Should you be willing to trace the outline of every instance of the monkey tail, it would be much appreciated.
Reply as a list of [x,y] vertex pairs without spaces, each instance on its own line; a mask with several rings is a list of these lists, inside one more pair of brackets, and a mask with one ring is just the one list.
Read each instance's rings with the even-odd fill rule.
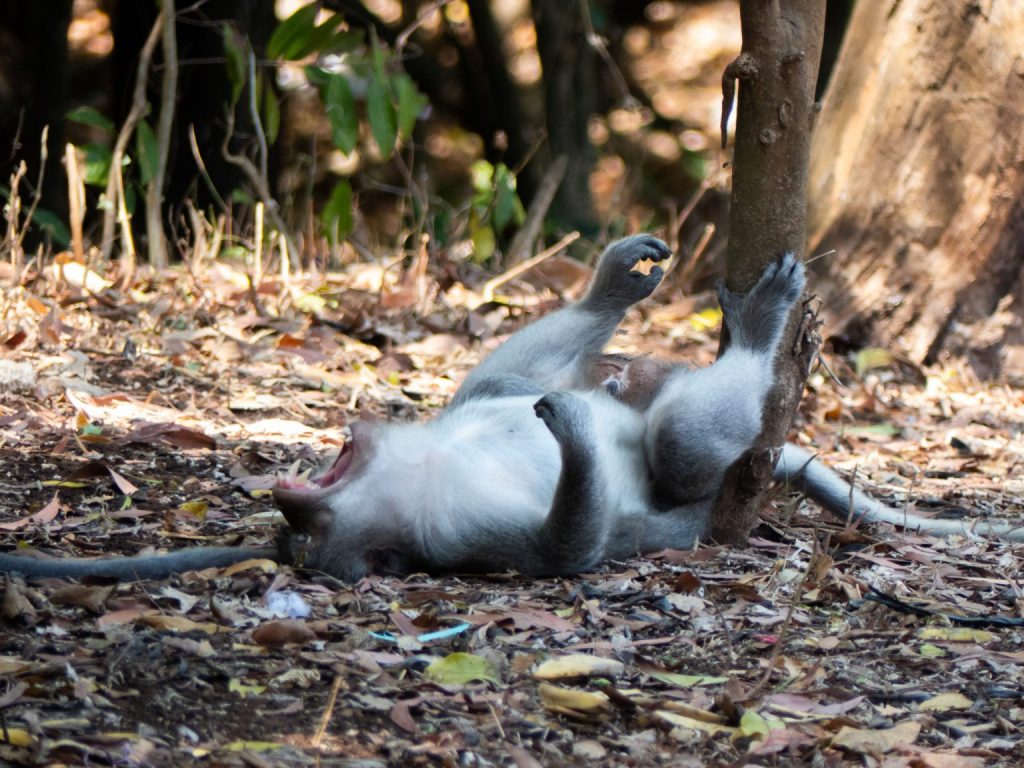
[[276,559],[276,550],[268,548],[211,547],[193,547],[163,554],[128,557],[41,559],[9,554],[0,554],[0,573],[16,573],[29,578],[51,578],[78,579],[86,577],[103,577],[124,581],[165,578],[173,574],[213,567],[223,567],[254,558],[265,558]]
[[786,443],[775,469],[774,479],[801,491],[839,520],[888,524],[938,537],[953,535],[979,535],[1017,542],[1024,542],[1024,526],[975,520],[951,520],[924,518],[886,505],[872,498],[849,483],[819,461],[810,453],[795,445]]

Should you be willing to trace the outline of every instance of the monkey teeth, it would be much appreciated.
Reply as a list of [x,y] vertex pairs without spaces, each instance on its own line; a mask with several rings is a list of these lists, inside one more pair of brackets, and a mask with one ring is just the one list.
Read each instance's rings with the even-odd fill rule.
[[311,470],[308,469],[300,473],[299,468],[301,461],[297,461],[290,466],[283,476],[279,477],[277,481],[277,487],[289,490],[306,490],[311,491],[321,488],[327,488],[339,482],[350,464],[354,454],[354,442],[350,439],[343,447],[337,458],[328,470],[322,474],[311,478]]
[[299,469],[301,462],[297,461],[290,466],[283,476],[279,477],[277,481],[278,487],[293,490],[307,488],[311,485],[309,479],[311,472],[310,468],[300,473]]

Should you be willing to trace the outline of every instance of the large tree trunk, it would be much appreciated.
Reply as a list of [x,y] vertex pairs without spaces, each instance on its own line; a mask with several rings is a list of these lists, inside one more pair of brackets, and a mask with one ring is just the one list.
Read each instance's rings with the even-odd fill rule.
[[[737,79],[739,88],[726,284],[734,293],[751,290],[767,264],[785,252],[803,253],[806,236],[806,196],[811,133],[816,111],[814,97],[824,29],[825,0],[741,0],[742,52],[723,75],[723,130]],[[729,468],[711,515],[711,536],[719,541],[742,544],[756,523],[771,478],[778,447],[783,443],[801,398],[810,360],[817,348],[816,328],[802,324],[805,308],[799,301],[788,324],[787,336],[776,361],[776,383],[765,402],[762,432],[753,449]],[[728,334],[722,333],[723,350],[728,344]]]
[[832,330],[850,336],[855,343],[874,343],[905,352],[915,361],[932,362],[949,353],[965,354],[980,376],[1024,375],[1024,336],[1020,324],[1024,306],[1024,109],[1024,3],[965,0],[892,0],[857,3],[814,137],[810,189],[810,243],[815,253],[835,249],[838,254],[819,260],[816,283]]
[[587,39],[582,14],[589,8],[578,3],[558,0],[533,0],[531,5],[537,37],[537,50],[542,65],[545,107],[545,122],[548,133],[548,166],[561,156],[568,157],[568,166],[550,213],[557,224],[569,229],[577,229],[589,235],[596,233],[597,227],[593,209],[589,181],[596,157],[588,132],[589,120],[596,110],[597,98],[596,54]]
[[64,153],[64,114],[67,108],[67,35],[72,6],[71,0],[61,0],[42,3],[19,0],[1,0],[0,5],[0,184],[7,185],[18,163],[24,160],[28,168],[25,185],[20,190],[25,199],[23,209],[28,209],[31,196],[27,185],[34,185],[38,177],[42,130],[48,126],[47,159],[40,204],[64,220],[67,212],[67,185],[62,164]]

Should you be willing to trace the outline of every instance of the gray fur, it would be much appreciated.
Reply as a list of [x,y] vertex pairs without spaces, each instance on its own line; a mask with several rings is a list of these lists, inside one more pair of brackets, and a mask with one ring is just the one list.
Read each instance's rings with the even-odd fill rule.
[[[632,269],[641,259],[662,260],[669,256],[667,245],[643,234],[616,242],[602,254],[590,289],[580,301],[517,332],[469,374],[448,408],[432,421],[419,424],[355,424],[338,467],[341,479],[305,487],[282,482],[273,493],[289,524],[279,540],[279,560],[352,580],[374,573],[518,570],[526,574],[559,575],[590,569],[602,561],[667,548],[691,548],[707,533],[710,512],[727,468],[752,445],[760,431],[764,399],[774,380],[773,363],[789,313],[805,287],[802,263],[790,254],[768,267],[752,291],[741,296],[720,288],[719,295],[732,344],[723,356],[709,368],[694,370],[657,361],[602,356],[603,349],[631,305],[649,296],[662,276],[656,267],[647,276]],[[264,550],[200,548],[151,557],[44,561],[0,554],[0,572],[17,571],[31,576],[159,578],[177,571],[228,564],[268,553]],[[799,448],[785,446],[775,477],[801,487],[833,513],[920,527],[918,518],[903,516],[855,490]],[[983,531],[1002,535],[1008,532],[992,525]]]
[[[651,294],[662,276],[656,268],[648,276],[632,269],[642,259],[666,259],[670,251],[653,237],[639,236],[616,242],[603,254],[588,292],[582,300],[515,333],[468,376],[447,411],[427,424],[379,426],[354,438],[355,456],[373,455],[334,487],[278,493],[283,506],[305,505],[308,519],[323,520],[327,530],[302,538],[298,553],[304,564],[353,580],[375,569],[375,552],[401,552],[404,566],[433,571],[495,571],[509,569],[537,575],[566,574],[590,568],[607,558],[620,558],[655,549],[692,547],[706,532],[711,507],[726,468],[753,443],[760,430],[762,402],[773,381],[773,362],[788,313],[804,288],[801,262],[789,255],[769,267],[755,288],[745,296],[721,293],[733,344],[715,365],[701,370],[646,364],[650,407],[631,407],[621,387],[628,387],[628,373],[613,387],[593,381],[604,347],[632,304]],[[528,393],[530,382],[548,393],[540,399]]]

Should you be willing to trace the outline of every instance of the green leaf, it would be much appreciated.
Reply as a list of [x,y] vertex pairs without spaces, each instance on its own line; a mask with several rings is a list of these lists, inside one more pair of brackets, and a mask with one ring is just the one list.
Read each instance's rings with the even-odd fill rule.
[[33,223],[45,232],[59,245],[66,248],[70,243],[71,237],[67,226],[61,218],[48,209],[42,208],[37,208],[32,217]]
[[105,187],[107,183],[112,161],[112,151],[108,146],[97,144],[88,144],[82,147],[84,155],[84,170],[83,181],[87,184],[94,186]]
[[384,80],[385,76],[385,69],[386,57],[385,52],[379,42],[375,27],[370,27],[371,38],[372,60],[373,73],[378,80]]
[[266,51],[268,58],[291,60],[303,57],[305,49],[311,36],[315,29],[315,21],[319,8],[317,3],[311,3],[300,8],[277,26],[268,42]]
[[236,31],[230,25],[226,24],[222,26],[222,33],[227,73],[231,88],[231,105],[237,104],[241,96],[246,80],[246,54],[239,43]]
[[357,38],[346,32],[337,32],[338,28],[343,20],[341,16],[332,13],[321,25],[315,25],[319,9],[319,4],[313,3],[301,8],[277,27],[272,35],[267,47],[267,57],[289,60],[298,60],[315,53],[335,52],[348,49]]
[[395,110],[391,98],[386,79],[375,75],[369,83],[367,95],[367,105],[371,132],[383,158],[387,159],[391,156],[394,150],[397,134]]
[[324,54],[329,53],[342,52],[349,48],[354,40],[359,40],[358,36],[354,37],[345,31],[340,32],[336,30],[343,20],[340,16],[332,14],[321,24],[314,29],[306,41],[306,45],[300,56],[295,58],[302,58],[313,53]]
[[308,65],[303,68],[305,76],[309,83],[322,90],[328,87],[332,78],[337,75],[321,67],[312,65]]
[[347,30],[339,30],[334,32],[326,46],[321,49],[322,54],[332,54],[349,53],[355,50],[364,44],[364,31],[361,29],[351,29]]
[[494,193],[493,179],[494,175],[494,168],[488,161],[480,159],[473,163],[470,169],[471,181],[474,191],[473,204],[481,213],[490,207]]
[[351,230],[353,218],[352,211],[352,190],[348,179],[342,179],[335,186],[328,201],[321,214],[321,225],[324,233],[330,243],[334,245],[344,240]]
[[68,121],[98,128],[110,134],[116,133],[115,124],[94,108],[89,106],[80,106],[69,111],[64,115]]
[[135,213],[137,202],[136,184],[126,184],[124,191],[125,195],[124,200],[126,212],[131,215]]
[[699,181],[706,179],[708,174],[707,161],[703,153],[684,149],[682,153],[681,164],[684,171],[690,178]]
[[394,88],[398,98],[398,134],[404,140],[410,137],[420,112],[426,105],[428,101],[424,96],[420,94],[411,78],[406,73],[400,73],[392,78]]
[[485,658],[462,652],[455,652],[445,657],[436,659],[429,664],[425,671],[425,675],[432,680],[441,684],[463,684],[475,681],[484,681],[499,682],[498,676],[492,664]]
[[492,216],[495,229],[500,232],[511,222],[517,219],[523,208],[518,199],[516,189],[516,177],[508,167],[500,163],[495,169],[494,177],[495,199]]
[[346,77],[338,74],[331,74],[327,86],[325,98],[326,111],[331,124],[332,132],[332,140],[335,146],[346,154],[350,154],[356,146],[359,134],[359,123],[353,93]]
[[753,710],[748,709],[742,714],[740,722],[740,733],[745,736],[756,738],[763,738],[767,736],[770,730],[770,726],[763,716]]
[[136,142],[136,152],[139,166],[140,182],[143,186],[148,185],[156,170],[159,159],[159,151],[155,134],[147,121],[143,120],[138,123],[135,136]]
[[262,102],[263,123],[266,139],[269,144],[274,144],[279,134],[281,118],[280,104],[275,91],[268,78],[264,84]]
[[871,347],[861,349],[857,352],[855,360],[856,373],[859,377],[863,377],[869,370],[888,367],[893,363],[894,359],[892,352],[885,348]]
[[494,255],[496,248],[496,238],[493,228],[488,224],[481,222],[476,212],[472,210],[469,222],[470,235],[473,245],[473,254],[472,258],[475,263],[480,264],[487,262]]

